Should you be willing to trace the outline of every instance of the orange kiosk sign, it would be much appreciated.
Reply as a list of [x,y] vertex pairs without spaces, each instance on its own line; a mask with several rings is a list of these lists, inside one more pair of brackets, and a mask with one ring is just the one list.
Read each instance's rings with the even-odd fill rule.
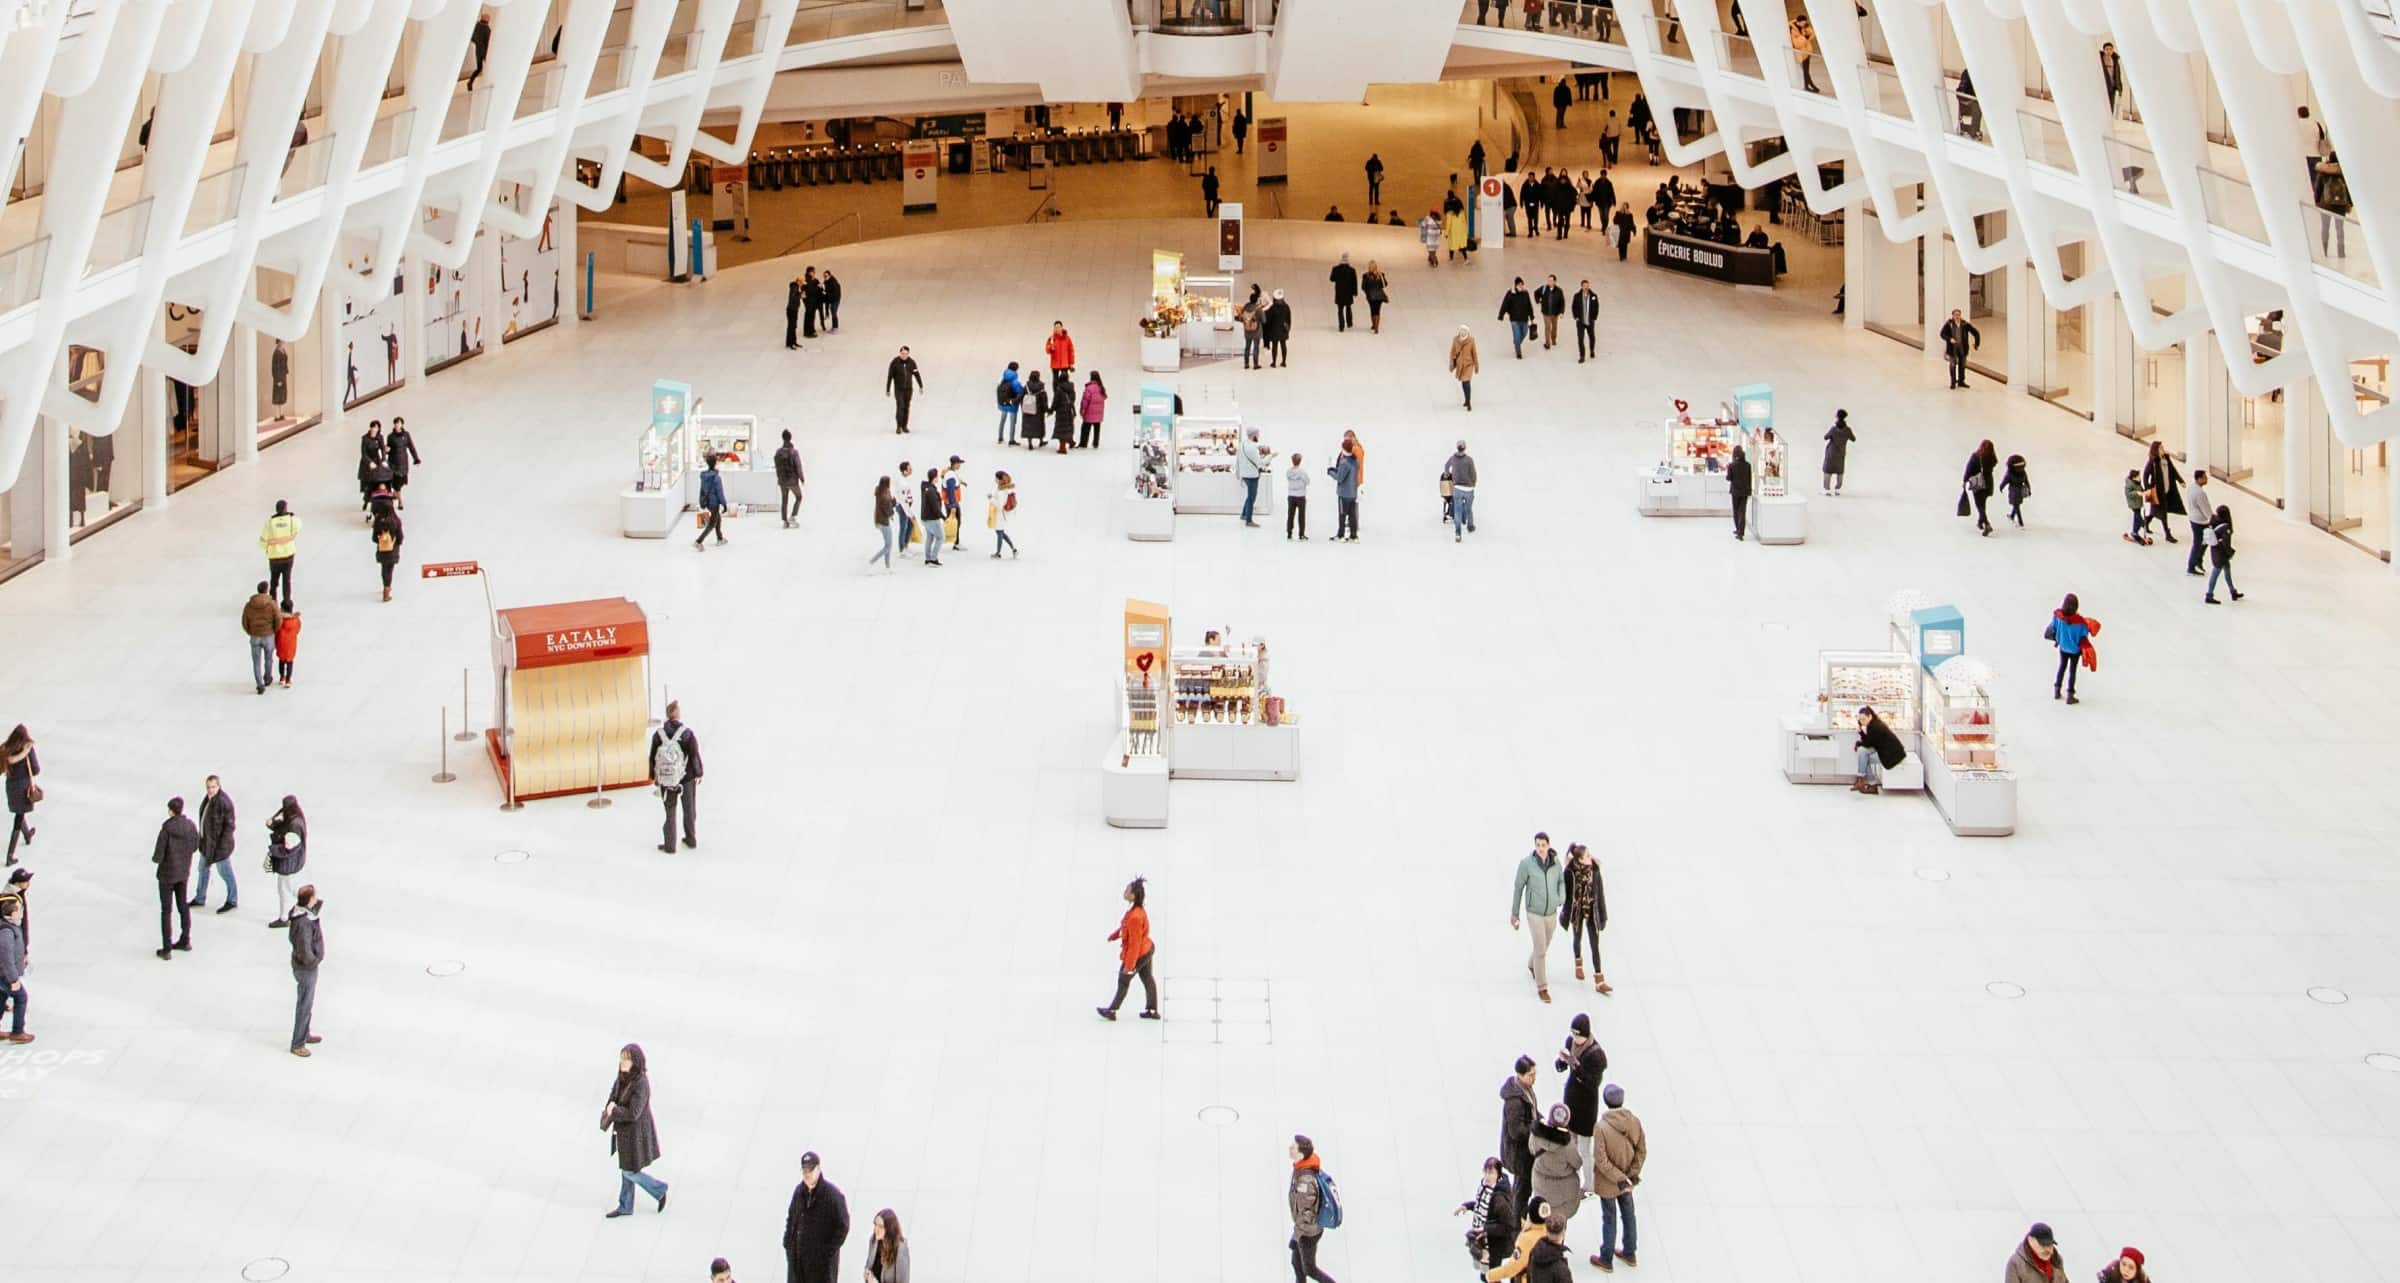
[[504,784],[518,800],[648,785],[649,642],[646,616],[637,603],[619,597],[497,610],[492,643],[499,725],[486,730],[487,751]]

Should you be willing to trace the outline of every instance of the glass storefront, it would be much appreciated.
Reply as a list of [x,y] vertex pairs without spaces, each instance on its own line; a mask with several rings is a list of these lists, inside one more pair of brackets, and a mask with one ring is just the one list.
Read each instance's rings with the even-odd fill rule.
[[[230,463],[234,450],[233,425],[242,422],[237,414],[229,416],[224,401],[230,395],[229,380],[220,377],[196,386],[165,375],[153,375],[164,382],[169,493],[176,491]],[[196,351],[202,322],[199,311],[170,303],[166,308],[166,341],[188,354]]]
[[[16,482],[9,490],[0,491],[0,582],[40,561],[38,551],[42,545],[41,514],[43,455],[37,444],[28,450]],[[46,430],[46,419],[36,432]]]
[[[1965,317],[1975,326],[1981,341],[1971,350],[1967,363],[1969,369],[1988,378],[2006,381],[2009,364],[2009,278],[2011,270],[2030,270],[2002,267],[1986,273],[1965,275]],[[1983,245],[1993,244],[2007,237],[2006,214],[1992,213],[1975,216],[1976,239]]]
[[[140,506],[143,452],[139,446],[139,397],[131,397],[117,433],[96,434],[77,429],[66,429],[68,524],[71,542]],[[102,352],[70,343],[66,360],[73,393],[97,402],[107,373]]]
[[1862,325],[1870,331],[1922,348],[1924,337],[1924,306],[1925,238],[1919,237],[1894,242],[1883,234],[1880,216],[1871,210],[1867,216],[1874,224],[1858,230],[1850,242],[1867,256],[1867,297],[1862,300],[1846,300],[1846,306],[1862,308]]
[[[2284,438],[2288,398],[2280,389],[2249,397],[2235,388],[2222,366],[2222,355],[2212,343],[2210,359],[2220,372],[2214,383],[2221,391],[2222,404],[2211,417],[2210,450],[2211,473],[2248,493],[2281,507],[2285,497]],[[2271,312],[2246,321],[2253,362],[2263,362],[2280,353],[2284,342],[2280,312]]]
[[[255,344],[258,402],[255,412],[259,443],[262,447],[321,421],[324,410],[324,389],[322,383],[322,324],[313,317],[310,327],[296,342],[259,336]],[[260,269],[258,287],[262,299],[272,307],[289,307],[292,277],[270,269]]]
[[[2321,408],[2313,408],[2307,453],[2309,517],[2312,524],[2388,561],[2391,549],[2388,474],[2388,441],[2355,450],[2334,437],[2331,416]],[[2391,358],[2379,356],[2350,362],[2351,394],[2360,413],[2370,413],[2387,404],[2391,393]]]

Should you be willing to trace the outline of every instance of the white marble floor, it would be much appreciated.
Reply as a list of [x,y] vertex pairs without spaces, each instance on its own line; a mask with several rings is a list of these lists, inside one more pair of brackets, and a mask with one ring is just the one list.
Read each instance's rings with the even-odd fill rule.
[[[698,1279],[713,1254],[768,1280],[799,1153],[819,1150],[857,1218],[897,1208],[925,1280],[1275,1279],[1284,1268],[1283,1143],[1312,1133],[1350,1205],[1322,1260],[1344,1281],[1460,1278],[1458,1201],[1497,1139],[1497,1086],[1520,1051],[1544,1058],[1587,1007],[1650,1138],[1641,1277],[1695,1283],[1989,1277],[2031,1218],[2057,1225],[2075,1278],[2131,1242],[2173,1281],[2400,1279],[2400,1079],[2366,1057],[2400,1050],[2391,744],[2400,599],[2377,563],[2239,497],[2246,604],[2205,608],[2175,549],[2120,542],[2117,483],[2134,447],[2067,414],[1984,386],[1954,394],[1913,349],[1840,331],[1815,296],[1761,299],[1540,243],[1429,271],[1404,232],[1300,223],[1254,227],[1252,279],[1292,290],[1299,327],[1289,371],[1190,370],[1316,466],[1349,426],[1371,447],[1363,543],[1298,543],[1192,518],[1172,545],[1130,545],[1111,525],[1125,423],[1096,454],[1000,457],[988,443],[995,372],[1063,317],[1126,404],[1150,248],[1207,246],[1197,222],[1063,225],[878,242],[823,253],[848,283],[842,335],[782,352],[779,270],[747,268],[471,362],[373,408],[408,416],[426,459],[411,490],[409,561],[481,558],[503,605],[626,593],[651,612],[660,677],[684,703],[710,764],[700,851],[660,857],[650,800],[550,801],[510,816],[480,762],[435,786],[437,716],[470,669],[478,719],[490,698],[479,585],[409,579],[385,607],[355,517],[350,433],[312,430],[0,588],[5,709],[39,734],[50,796],[38,816],[33,1046],[0,1055],[9,1280],[225,1280],[270,1255],[307,1281]],[[1901,587],[1956,601],[1998,686],[2025,800],[2014,839],[1953,840],[1923,799],[1786,786],[1774,766],[1774,720],[1811,687],[1818,650],[1879,644],[1882,602]],[[1265,632],[1308,741],[1299,784],[1178,784],[1169,831],[1115,832],[1097,814],[1113,631],[1126,594],[1172,602],[1180,624]],[[1633,422],[1761,379],[1775,384],[1804,469],[1835,406],[1857,421],[1848,498],[1815,502],[1805,547],[1737,545],[1719,523],[1639,520],[1626,476],[1658,448]],[[739,519],[721,553],[618,538],[615,508],[649,380],[667,374],[797,432],[813,479],[800,531]],[[896,459],[956,453],[1021,479],[1023,560],[867,573],[869,487]],[[1611,874],[1610,999],[1534,1000],[1504,915],[1511,868],[1534,828],[1595,845]],[[162,801],[217,771],[240,802],[247,900],[170,964],[153,960],[149,843]],[[284,792],[307,802],[328,941],[316,1060],[283,1054],[291,991],[256,828]],[[256,574],[255,527],[278,496],[303,512],[299,685],[249,696],[235,616]],[[621,1042],[649,1049],[673,1212],[603,1223],[616,1182],[595,1120]],[[1609,311],[1603,360],[1509,356],[1492,315],[1504,274],[1596,278]],[[1170,1022],[1099,1025],[1121,883],[1148,874]],[[1962,457],[1984,435],[2033,459],[2032,529],[1981,540],[1948,514]],[[2045,699],[2044,614],[2070,588],[2106,623],[2104,665],[2073,710]],[[1339,248],[1393,269],[1386,334],[1331,334],[1323,273]],[[1190,991],[1211,980],[1264,984],[1271,1045],[1201,1043]],[[1480,533],[1462,548],[1434,525],[1436,466],[1461,432],[1481,461]],[[896,445],[878,389],[884,358],[905,341],[925,364],[918,433]],[[1460,413],[1441,357],[1462,320],[1483,337],[1477,411]]]

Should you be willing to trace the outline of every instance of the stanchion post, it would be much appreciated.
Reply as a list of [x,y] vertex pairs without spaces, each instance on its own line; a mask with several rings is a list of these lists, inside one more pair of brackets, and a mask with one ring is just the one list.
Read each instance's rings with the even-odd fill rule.
[[604,794],[605,779],[602,764],[602,741],[596,736],[594,742],[595,776],[594,796],[587,802],[587,809],[604,809],[611,806],[611,801]]
[[445,706],[441,711],[442,737],[439,743],[440,751],[440,770],[431,777],[432,783],[452,783],[457,777],[447,769],[447,746],[450,741],[447,730],[447,710]]
[[506,798],[501,809],[507,812],[521,811],[523,804],[517,800],[514,790],[513,728],[503,728],[501,742],[502,754],[508,764],[504,777],[506,788]]
[[461,730],[452,737],[456,742],[469,742],[475,738],[469,706],[469,668],[462,668]]

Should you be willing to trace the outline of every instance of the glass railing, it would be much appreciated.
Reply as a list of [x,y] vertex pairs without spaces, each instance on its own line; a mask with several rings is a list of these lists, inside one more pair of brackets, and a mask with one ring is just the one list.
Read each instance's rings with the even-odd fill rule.
[[360,164],[362,170],[405,158],[413,142],[416,108],[411,108],[378,118],[371,129],[368,142],[362,153]]
[[487,85],[479,90],[455,95],[449,100],[437,142],[448,142],[483,130],[490,115],[491,91]]
[[282,201],[323,186],[329,177],[333,150],[334,135],[328,134],[299,142],[289,148],[281,162],[273,200]]
[[1238,35],[1251,31],[1250,12],[1253,8],[1263,11],[1272,6],[1273,0],[1260,0],[1254,5],[1244,0],[1128,0],[1129,14],[1134,27],[1175,35]]
[[789,31],[788,46],[846,36],[947,23],[941,0],[801,0]]
[[234,220],[238,214],[247,166],[238,163],[204,177],[196,184],[186,216],[183,233],[187,237]]
[[2203,166],[2198,171],[2206,216],[2212,224],[2263,244],[2268,240],[2265,224],[2252,188],[2242,180]]
[[2330,268],[2371,288],[2378,287],[2379,281],[2357,219],[2323,209],[2311,202],[2302,202],[2303,218],[2308,234],[2312,259],[2317,265]]
[[1719,53],[1724,69],[1731,73],[1757,77],[1762,74],[1759,54],[1749,37],[1729,31],[1718,31],[1717,38]]
[[2071,174],[2077,172],[2075,160],[2063,125],[2057,120],[2026,110],[2018,112],[2024,151],[2028,161],[2061,170]]
[[2166,193],[2154,177],[2158,170],[2155,154],[2148,147],[2114,136],[2103,139],[2108,159],[2108,179],[2115,190],[2147,199],[2162,205],[2168,204]]
[[1903,120],[1913,119],[1902,82],[1894,69],[1887,65],[1870,62],[1857,67],[1857,80],[1861,104],[1868,110],[1878,112]]
[[1587,0],[1546,0],[1529,14],[1521,0],[1463,0],[1460,25],[1481,25],[1508,30],[1513,19],[1519,29],[1574,37],[1623,46],[1624,40],[1613,5]]
[[1688,47],[1684,44],[1680,17],[1674,15],[1658,16],[1654,15],[1649,20],[1652,30],[1654,43],[1660,55],[1689,60],[1690,54]]
[[1821,53],[1812,52],[1804,58],[1795,57],[1795,61],[1800,89],[1804,92],[1833,97],[1831,67]]
[[760,23],[756,18],[738,21],[730,28],[721,56],[722,60],[749,56],[760,51],[758,47]]
[[0,315],[4,315],[30,303],[39,295],[50,239],[45,235],[0,255]]
[[87,260],[87,272],[100,272],[139,257],[143,252],[154,199],[146,196],[105,213],[98,221]]

